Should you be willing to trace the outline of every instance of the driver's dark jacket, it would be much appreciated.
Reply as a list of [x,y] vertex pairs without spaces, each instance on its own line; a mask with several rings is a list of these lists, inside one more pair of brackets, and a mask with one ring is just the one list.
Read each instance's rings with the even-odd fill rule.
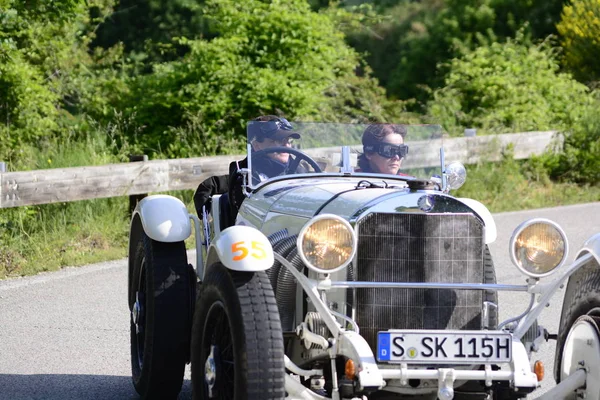
[[[209,208],[211,197],[216,194],[221,194],[228,193],[231,210],[231,215],[234,219],[238,209],[244,198],[242,191],[242,181],[240,175],[236,173],[239,168],[248,168],[248,161],[246,157],[243,161],[229,163],[229,175],[213,176],[200,183],[194,195],[194,203],[198,216],[202,219],[202,208],[205,204]],[[253,160],[253,170],[257,172],[256,177],[252,178],[259,181],[263,174],[266,177],[273,177],[284,173],[287,165],[270,159],[266,157],[258,160]],[[267,170],[269,174],[260,173]]]
[[235,199],[237,195],[244,196],[241,192],[241,182],[239,186],[239,193],[234,193],[228,189],[236,186],[233,181],[236,179],[236,172],[238,168],[248,168],[248,163],[247,158],[237,162],[230,163],[229,168],[229,174],[217,176],[213,176],[203,181],[198,187],[194,195],[194,203],[198,216],[202,219],[202,207],[206,205],[209,209],[212,195],[229,193],[230,203],[235,203],[230,200]]

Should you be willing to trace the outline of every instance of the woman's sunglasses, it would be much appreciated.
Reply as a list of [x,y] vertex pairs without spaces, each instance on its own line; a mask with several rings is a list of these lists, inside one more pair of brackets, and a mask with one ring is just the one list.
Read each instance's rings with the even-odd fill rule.
[[379,155],[385,158],[391,158],[397,155],[400,158],[404,158],[408,153],[408,146],[403,144],[399,145],[395,145],[391,144],[381,143],[382,144],[368,145],[364,145],[364,152],[375,152]]

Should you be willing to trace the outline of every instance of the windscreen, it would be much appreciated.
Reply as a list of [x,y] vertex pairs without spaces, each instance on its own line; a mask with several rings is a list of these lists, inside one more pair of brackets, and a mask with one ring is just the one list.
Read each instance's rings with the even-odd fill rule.
[[370,175],[385,178],[401,178],[412,177],[428,179],[432,176],[440,174],[440,151],[443,131],[440,125],[365,124],[313,123],[288,121],[283,118],[271,121],[250,121],[247,126],[248,157],[252,178],[252,186],[257,186],[269,180],[295,174],[315,174],[322,173],[352,175]]

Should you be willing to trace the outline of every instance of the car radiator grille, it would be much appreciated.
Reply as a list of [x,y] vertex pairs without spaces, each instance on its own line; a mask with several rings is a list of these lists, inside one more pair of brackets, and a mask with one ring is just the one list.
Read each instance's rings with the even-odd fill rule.
[[[357,263],[351,278],[359,281],[382,282],[432,282],[455,283],[483,283],[484,276],[483,265],[484,244],[482,222],[472,214],[393,214],[371,213],[357,223],[358,239]],[[392,329],[481,329],[482,290],[368,288],[355,290],[355,317],[361,333],[375,353],[377,344],[377,332]]]

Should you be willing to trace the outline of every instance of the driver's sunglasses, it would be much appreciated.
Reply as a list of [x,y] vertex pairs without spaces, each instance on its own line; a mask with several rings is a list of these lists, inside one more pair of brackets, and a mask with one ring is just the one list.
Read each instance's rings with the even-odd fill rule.
[[294,139],[290,137],[282,139],[278,139],[264,138],[270,140],[275,144],[282,147],[291,146],[294,144]]
[[364,151],[369,152],[375,152],[379,155],[385,158],[391,158],[397,155],[400,158],[404,158],[408,153],[408,146],[404,144],[398,145],[384,143],[376,145],[364,145]]

